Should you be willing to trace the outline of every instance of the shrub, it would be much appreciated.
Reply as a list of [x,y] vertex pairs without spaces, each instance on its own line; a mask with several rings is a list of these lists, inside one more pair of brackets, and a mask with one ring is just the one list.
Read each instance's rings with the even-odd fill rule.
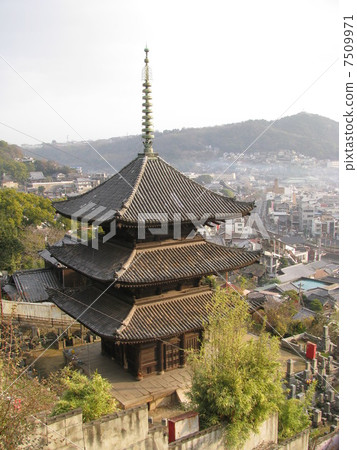
[[84,422],[94,420],[104,415],[114,412],[116,408],[116,400],[110,395],[111,384],[105,379],[96,371],[91,378],[89,378],[75,370],[66,367],[62,371],[63,378],[61,382],[65,385],[65,390],[61,398],[55,406],[51,414],[54,415],[64,413],[77,408],[81,408]]

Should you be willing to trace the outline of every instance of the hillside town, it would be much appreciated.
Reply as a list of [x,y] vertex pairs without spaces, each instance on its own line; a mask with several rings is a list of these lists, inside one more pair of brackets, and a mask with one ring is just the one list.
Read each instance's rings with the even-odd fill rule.
[[[108,174],[104,173],[82,174],[82,167],[69,168],[69,173],[55,172],[46,176],[42,171],[33,171],[29,170],[29,175],[27,179],[24,183],[20,183],[7,174],[2,173],[1,188],[12,188],[20,191],[42,195],[51,199],[66,197],[83,193],[97,186],[108,178]],[[15,158],[18,162],[31,165],[36,162],[36,158],[25,156],[22,158]]]

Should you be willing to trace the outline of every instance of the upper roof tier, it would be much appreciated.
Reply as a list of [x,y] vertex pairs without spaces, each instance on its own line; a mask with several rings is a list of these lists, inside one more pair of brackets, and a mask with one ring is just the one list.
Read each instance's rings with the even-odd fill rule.
[[214,220],[220,220],[247,215],[254,207],[254,202],[242,202],[214,193],[185,176],[159,157],[146,154],[141,154],[119,172],[97,187],[81,195],[62,202],[54,202],[55,210],[64,216],[84,221],[101,223],[108,222],[115,218],[117,222],[127,226],[137,226],[139,220],[145,216],[145,223],[149,225],[160,224],[164,218],[171,224],[175,221],[192,222],[192,219],[199,220],[201,224]]

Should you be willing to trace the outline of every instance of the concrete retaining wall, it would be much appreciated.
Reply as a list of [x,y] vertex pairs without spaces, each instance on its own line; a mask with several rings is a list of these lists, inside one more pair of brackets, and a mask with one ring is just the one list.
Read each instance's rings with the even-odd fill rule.
[[292,438],[285,441],[279,444],[278,449],[281,450],[308,450],[309,447],[309,443],[310,429],[307,429]]
[[73,323],[74,321],[71,317],[61,311],[57,306],[52,303],[48,302],[41,303],[19,302],[6,300],[2,300],[3,315],[21,323],[31,324],[36,322],[39,324],[50,326],[67,326]]
[[148,416],[147,405],[130,410],[124,411],[119,411],[113,414],[105,416],[98,420],[83,425],[83,431],[85,450],[95,450],[101,448],[106,448],[110,449],[119,448],[125,449],[134,444],[145,441],[148,435]]
[[[33,447],[22,447],[26,448],[40,448],[46,450],[56,450],[69,449],[77,447],[87,450],[100,450],[104,449],[129,450],[225,450],[224,426],[216,426],[196,433],[168,444],[167,426],[158,426],[149,428],[148,421],[148,409],[146,404],[129,410],[121,411],[105,416],[98,420],[82,424],[82,413],[80,409],[49,418],[43,418],[37,429],[32,441]],[[243,450],[252,450],[262,445],[270,444],[272,448],[282,450],[307,450],[310,430],[306,430],[293,438],[277,445],[278,433],[278,414],[272,414],[259,428],[258,434],[252,433],[243,446]]]
[[215,426],[202,431],[197,432],[193,434],[188,437],[180,439],[168,445],[168,449],[173,450],[205,449],[206,450],[220,450],[224,449],[224,428],[220,426]]
[[[221,450],[226,449],[224,436],[224,427],[217,426],[193,434],[185,438],[181,439],[169,444],[168,448],[171,450],[192,450],[196,449],[213,450]],[[276,444],[278,439],[278,413],[271,415],[266,421],[264,421],[259,428],[258,433],[252,433],[242,448],[244,450],[251,450],[257,447],[263,443],[266,444],[270,443],[272,444]]]
[[259,429],[258,433],[252,433],[246,442],[244,446],[244,450],[251,450],[260,445],[262,442],[267,443],[277,443],[278,439],[278,413],[275,413],[262,423]]
[[[33,442],[37,444],[37,448],[42,448],[48,450],[54,450],[75,448],[75,446],[88,450],[109,449],[119,449],[140,448],[149,450],[155,448],[159,450],[167,448],[167,437],[164,434],[162,428],[158,430],[153,429],[149,434],[148,423],[148,414],[147,405],[135,408],[131,410],[121,411],[102,417],[101,419],[83,424],[82,421],[82,413],[80,409],[75,410],[67,413],[45,419],[39,424],[34,437]],[[166,437],[166,446],[164,446],[165,442]]]

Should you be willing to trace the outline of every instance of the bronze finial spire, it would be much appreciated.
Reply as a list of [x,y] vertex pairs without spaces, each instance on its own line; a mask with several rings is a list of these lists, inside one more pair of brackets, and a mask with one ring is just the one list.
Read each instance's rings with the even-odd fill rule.
[[148,64],[149,63],[148,54],[149,50],[146,46],[145,51],[146,54],[145,59],[145,65],[143,71],[143,96],[143,100],[142,133],[142,139],[144,146],[144,155],[154,155],[152,144],[154,136],[153,131],[152,116],[152,112],[151,108],[152,106],[151,99],[152,101],[151,92],[151,70]]

